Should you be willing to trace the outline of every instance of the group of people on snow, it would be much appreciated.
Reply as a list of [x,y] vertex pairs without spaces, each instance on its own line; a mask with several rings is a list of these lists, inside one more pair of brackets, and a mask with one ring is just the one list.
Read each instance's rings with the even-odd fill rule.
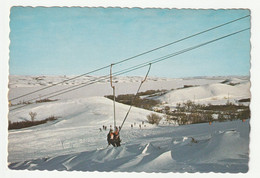
[[110,130],[107,136],[108,145],[110,145],[110,144],[114,146],[115,147],[119,147],[120,145],[121,139],[120,141],[119,131],[118,127],[115,127],[115,131],[113,133],[113,129],[110,129]]

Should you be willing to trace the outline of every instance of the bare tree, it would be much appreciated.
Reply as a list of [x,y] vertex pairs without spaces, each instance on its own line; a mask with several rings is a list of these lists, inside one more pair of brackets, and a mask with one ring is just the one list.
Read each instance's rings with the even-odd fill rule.
[[158,125],[162,118],[162,117],[159,116],[159,115],[152,113],[149,115],[147,115],[148,123],[153,124],[154,124]]
[[29,114],[31,118],[31,119],[33,123],[37,114],[36,112],[29,112]]

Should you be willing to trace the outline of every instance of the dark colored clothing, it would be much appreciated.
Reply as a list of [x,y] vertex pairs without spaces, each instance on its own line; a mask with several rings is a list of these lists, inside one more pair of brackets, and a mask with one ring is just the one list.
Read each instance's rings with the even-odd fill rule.
[[107,136],[108,145],[110,145],[110,144],[114,146],[115,148],[115,144],[114,137],[113,133],[111,133],[109,132]]
[[114,134],[114,140],[115,144],[117,147],[122,146],[120,144],[121,140],[120,139],[119,133],[117,130]]
[[111,132],[108,133],[107,137],[108,145],[110,145],[110,144],[114,146],[114,147],[118,147],[121,146],[120,142],[121,142],[120,138],[119,133],[117,130],[115,133]]
[[120,141],[121,143],[120,137],[117,137],[119,138],[115,140],[115,144],[117,147],[121,146]]

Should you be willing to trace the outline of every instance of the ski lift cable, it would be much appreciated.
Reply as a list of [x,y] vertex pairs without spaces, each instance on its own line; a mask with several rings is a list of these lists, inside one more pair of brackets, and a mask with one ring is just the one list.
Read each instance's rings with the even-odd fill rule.
[[[188,39],[202,34],[210,31],[221,27],[238,21],[244,19],[248,17],[250,17],[250,15],[247,15],[227,22],[211,28],[205,30],[191,35],[180,39],[164,45],[158,47],[147,51],[136,55],[125,59],[114,63],[113,65],[116,65],[130,60],[141,56],[152,52],[163,48],[174,44]],[[73,77],[69,79],[64,80],[61,82],[56,83],[34,91],[15,97],[9,100],[10,101],[12,101],[38,92],[52,87],[56,86],[65,82],[73,80],[87,75],[95,72],[100,71],[109,67],[111,66],[109,65],[102,67],[91,71],[77,76]]]
[[[92,79],[86,83],[85,81],[85,83],[81,83],[77,85],[75,85],[62,89],[48,93],[47,94],[32,98],[28,100],[24,101],[25,102],[29,104],[25,104],[28,105],[30,104],[28,103],[35,100],[36,102],[37,100],[38,99],[47,97],[46,98],[54,97],[50,95],[65,91],[66,93],[66,90],[75,88],[81,85],[87,86],[93,84],[98,83],[96,82],[101,82],[105,80],[110,78],[110,75],[106,75],[104,76],[99,77],[96,79]],[[119,76],[116,74],[124,74],[125,71],[128,71],[144,64],[147,64],[145,63],[141,63],[143,64],[139,64],[122,70],[118,71],[114,73],[111,74],[117,76]],[[161,59],[164,57],[159,57],[161,58],[157,58],[157,59]]]
[[[176,52],[177,53],[172,53],[162,57],[151,60],[152,61],[145,62],[141,64],[139,64],[135,66],[129,67],[131,68],[124,69],[120,71],[118,71],[112,74],[114,75],[118,73],[120,73],[124,71],[128,70],[132,68],[134,68],[138,66],[152,62],[160,61],[173,56],[178,55],[178,53],[182,53],[186,51],[187,50],[188,50],[189,52],[190,48],[187,48],[187,49]],[[80,85],[88,85],[89,83],[80,83],[82,84],[75,85],[62,89],[61,89],[57,91],[52,92],[38,97],[36,97],[26,101],[27,102],[28,102],[39,99],[40,98],[48,96],[52,94],[56,94],[54,93],[65,91],[72,88],[75,88]],[[101,80],[97,80],[99,81],[103,81],[110,75],[105,75],[107,76],[100,76]],[[96,81],[96,79],[91,79],[93,80],[89,80],[92,81]],[[220,38],[224,38],[227,36],[224,36]],[[234,34],[230,34],[232,35],[236,34],[235,32]],[[94,82],[90,83],[91,84],[94,84],[92,83]],[[237,32],[240,33],[240,31]],[[197,46],[194,47],[197,48]],[[243,29],[246,30],[248,29]],[[192,48],[194,48],[193,46]]]
[[[49,98],[50,98],[66,93],[80,88],[94,84],[98,82],[104,81],[105,80],[111,78],[111,75],[104,75],[106,76],[102,76],[97,80],[98,79],[93,79],[87,82],[88,83],[83,83],[76,85],[71,86],[66,88],[43,95],[33,98],[30,99],[24,102],[28,103],[23,106],[16,107],[12,109],[10,109],[10,111],[18,109],[23,107],[27,105],[34,104],[29,102],[31,102],[35,100],[36,103],[37,101],[37,99],[44,98],[44,97]],[[146,62],[139,64],[116,72],[112,74],[115,76],[117,76],[131,71],[136,70],[140,68],[145,67],[147,64],[147,62]],[[174,55],[178,54],[179,52],[175,53],[169,54],[168,55],[158,58],[154,59],[149,62],[151,62],[159,60],[168,58],[173,56]],[[63,93],[60,93],[61,92]]]
[[[149,61],[149,63],[145,63],[140,64],[127,69],[124,69],[124,71],[118,73],[113,77],[118,76],[127,73],[131,72],[144,67],[150,65],[150,63],[153,64],[163,61],[170,58],[184,53],[195,49],[209,44],[217,41],[231,36],[242,32],[250,29],[251,28],[248,28],[241,30],[218,38],[216,39],[210,40],[212,41],[205,42],[201,44],[188,48],[185,49],[177,52],[173,54],[168,55],[159,59],[154,59],[156,60]],[[58,96],[58,95],[66,93],[83,87],[96,83],[100,81],[102,81],[105,79],[100,79],[102,80],[97,80],[91,83],[85,84],[76,88],[72,89],[68,91],[63,92],[59,94],[50,96],[51,97]]]
[[[35,100],[36,101],[38,100],[36,99],[45,98],[43,97],[50,98],[50,95],[55,94],[59,92],[62,92],[71,89],[75,88],[81,85],[87,86],[95,83],[103,81],[110,78],[110,75],[107,75],[99,77],[96,79],[92,79],[86,83],[85,81],[85,83],[81,83],[77,85],[75,85],[62,89],[48,93],[47,94],[36,97],[30,99],[25,101],[27,104],[26,105],[30,104],[29,103],[30,102]],[[114,73],[112,74],[114,75],[119,74],[117,73],[124,74],[121,72],[127,71],[140,65],[141,64],[134,66],[132,66],[132,67],[121,70]],[[159,57],[158,59],[160,59]],[[143,65],[142,63],[141,65]]]
[[115,64],[111,64],[110,71],[110,83],[113,90],[113,104],[114,118],[114,129],[116,126],[116,117],[115,102],[115,86],[113,86],[112,77],[112,66]]
[[109,66],[105,66],[91,71],[77,76],[73,77],[69,79],[64,80],[60,82],[53,84],[49,86],[47,86],[43,88],[30,92],[27,93],[13,98],[8,101],[12,101],[23,97],[26,96],[36,93],[40,91],[42,91],[49,88],[56,86],[65,82],[73,80],[87,75],[93,73],[104,69],[110,66],[108,65]]
[[[78,89],[94,84],[105,80],[110,78],[109,74],[108,76],[103,76],[106,77],[106,78],[102,78],[98,80],[93,80],[93,82],[84,84],[85,85],[79,84],[83,86],[78,86],[77,84],[77,87],[66,91],[63,91],[60,93],[55,92],[51,94],[55,94],[48,97],[49,98],[53,98],[53,97],[61,95]],[[141,64],[143,65],[132,66],[134,67],[128,68],[128,70],[125,69],[113,76],[116,77],[114,76],[119,76],[123,74],[131,72],[144,67],[148,65],[146,64],[147,65]],[[11,111],[21,108],[25,107],[31,104],[32,104],[34,103],[30,103],[17,107],[11,109],[8,111]],[[25,101],[28,102],[32,100],[27,100],[29,101]],[[33,100],[36,98],[32,99]],[[60,92],[59,90],[58,92]],[[39,98],[38,96],[37,98]]]
[[[241,30],[216,39],[200,44],[183,50],[177,52],[173,54],[168,55],[164,57],[159,58],[159,60],[157,59],[150,61],[149,62],[153,64],[154,63],[161,62],[159,61],[165,60],[171,57],[176,56],[180,54],[184,53],[202,46],[206,45],[210,43],[212,43],[221,39],[226,38],[232,35],[234,35],[238,33],[240,33],[249,29],[251,28],[247,28],[242,30]],[[71,90],[65,91],[48,97],[50,98],[66,93],[71,91],[76,90],[81,88],[104,80],[110,78],[108,77],[109,78],[105,78],[98,80],[94,80],[93,82],[85,84],[81,86],[79,86],[75,88],[69,89]],[[144,63],[142,64],[141,64],[134,66],[130,68],[127,68],[130,70],[125,69],[121,71],[123,72],[116,73],[118,74],[113,76],[116,76],[121,75],[127,73],[144,67],[150,64]],[[22,106],[11,109],[10,110],[10,111],[23,107],[27,106],[29,104]]]
[[[188,48],[185,49],[172,54],[167,55],[163,57],[149,61],[149,63],[145,63],[139,64],[135,66],[131,67],[127,69],[122,70],[122,72],[119,72],[115,75],[113,76],[118,76],[144,67],[148,65],[157,63],[165,60],[170,58],[184,53],[198,48],[209,44],[217,41],[231,36],[245,31],[251,29],[249,28],[245,28],[245,29],[237,31],[221,37],[214,39],[210,41],[205,42],[195,46]],[[99,80],[95,80],[91,83],[88,83],[81,86],[78,86],[69,90],[50,96],[48,97],[50,98],[61,95],[62,94],[79,89],[87,86],[104,80],[109,78],[109,76],[106,78],[104,78]],[[29,104],[25,105],[11,109],[10,110],[10,111],[27,106]]]
[[119,128],[119,132],[120,132],[129,114],[132,107],[137,96],[142,85],[146,80],[151,68],[152,63],[149,63],[149,67],[145,77],[141,82],[135,95],[131,102],[131,104],[128,110],[122,123],[120,127]]
[[[128,111],[126,114],[126,115],[119,129],[119,133],[120,132],[125,122],[125,121],[127,118],[133,105],[134,100],[135,100],[140,89],[143,83],[146,79],[149,73],[151,66],[152,63],[154,64],[163,60],[158,60],[149,64],[150,66],[144,80],[140,83],[139,87],[135,95],[133,100],[132,101]],[[201,44],[197,46],[192,47],[184,50],[177,54],[181,54],[183,53],[197,48],[208,44],[221,39],[231,36],[249,29],[251,28],[246,28],[248,29],[244,29],[236,32],[232,34],[227,35],[214,40],[209,41]]]
[[[46,97],[50,98],[49,96],[53,94],[55,94],[59,92],[64,92],[62,91],[66,92],[66,90],[72,89],[77,87],[81,85],[87,86],[98,82],[103,81],[107,79],[111,78],[111,75],[107,75],[99,77],[99,80],[95,79],[92,79],[86,83],[81,83],[77,85],[75,85],[62,89],[58,90],[48,93],[47,94],[32,98],[26,101],[24,101],[28,103],[35,100],[36,102],[37,100],[38,99]],[[111,74],[116,76],[118,73],[122,73],[122,72],[130,70],[139,66],[141,66],[147,64],[147,62],[145,62],[140,64],[121,70]],[[149,62],[157,61],[158,60],[167,58],[173,56],[171,55],[176,55],[176,51],[175,53],[168,54],[168,55],[157,58],[150,61]],[[89,83],[90,82],[92,83]]]

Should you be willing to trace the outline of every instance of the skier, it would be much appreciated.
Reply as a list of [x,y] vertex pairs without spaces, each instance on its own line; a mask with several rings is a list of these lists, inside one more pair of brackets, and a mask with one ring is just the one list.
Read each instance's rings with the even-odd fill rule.
[[119,130],[116,126],[114,134],[114,142],[116,146],[117,147],[121,146],[120,143],[121,142],[119,134]]
[[115,148],[114,134],[112,129],[111,128],[107,136],[108,145],[110,145],[110,144],[114,146]]

